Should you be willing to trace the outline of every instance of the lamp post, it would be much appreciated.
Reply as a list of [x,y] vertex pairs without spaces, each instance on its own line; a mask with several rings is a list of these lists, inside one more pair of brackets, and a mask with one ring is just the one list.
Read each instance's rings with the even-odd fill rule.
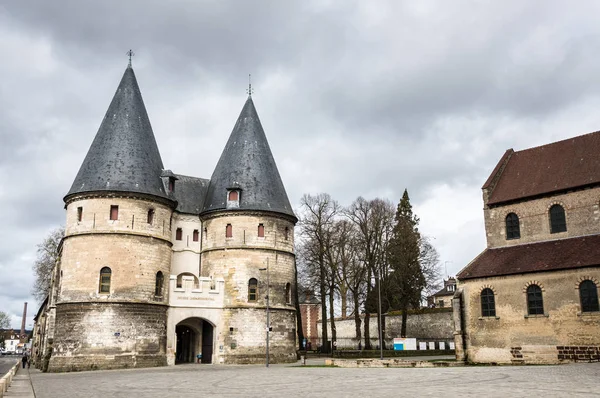
[[269,295],[270,291],[269,268],[269,260],[267,257],[267,264],[266,268],[260,268],[259,271],[265,271],[266,269],[267,275],[267,283],[266,306],[266,367],[269,368],[269,354],[270,320],[270,314],[269,299],[270,299]]
[[379,335],[380,355],[380,359],[383,360],[383,346],[382,341],[383,343],[382,333],[383,327],[381,309],[381,270],[379,270],[378,275],[378,305],[379,327]]

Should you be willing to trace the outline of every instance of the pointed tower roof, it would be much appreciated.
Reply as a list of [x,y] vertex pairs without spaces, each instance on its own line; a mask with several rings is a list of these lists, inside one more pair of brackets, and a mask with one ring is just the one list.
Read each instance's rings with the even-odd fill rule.
[[73,195],[88,192],[106,191],[119,192],[133,192],[151,195],[169,199],[160,176],[163,168],[163,164],[135,75],[130,64],[125,71],[120,83],[92,144],[68,193],[65,197],[65,201]]
[[293,212],[274,159],[251,96],[249,96],[240,114],[211,178],[207,194],[201,214],[226,209],[227,191],[232,188],[240,190],[239,208],[229,210],[253,210],[275,212],[296,218]]

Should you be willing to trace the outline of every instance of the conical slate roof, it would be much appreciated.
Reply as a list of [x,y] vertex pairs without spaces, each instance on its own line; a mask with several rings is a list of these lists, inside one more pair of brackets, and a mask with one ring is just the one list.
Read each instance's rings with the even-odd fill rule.
[[226,209],[227,189],[238,188],[241,192],[239,206],[239,210],[255,210],[281,213],[295,218],[282,181],[251,97],[249,96],[235,125],[211,178],[207,194],[201,214]]
[[134,192],[168,198],[161,177],[163,164],[133,69],[128,66],[92,144],[65,200],[74,194],[99,191]]

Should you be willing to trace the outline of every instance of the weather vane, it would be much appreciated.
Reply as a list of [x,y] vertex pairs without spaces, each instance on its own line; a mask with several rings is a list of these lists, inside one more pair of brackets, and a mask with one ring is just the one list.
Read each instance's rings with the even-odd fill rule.
[[125,54],[129,56],[129,61],[128,66],[131,67],[132,65],[132,56],[136,55],[135,54],[131,49]]
[[253,92],[251,81],[251,74],[249,74],[249,85],[247,90],[246,90],[248,95],[251,96],[254,91]]

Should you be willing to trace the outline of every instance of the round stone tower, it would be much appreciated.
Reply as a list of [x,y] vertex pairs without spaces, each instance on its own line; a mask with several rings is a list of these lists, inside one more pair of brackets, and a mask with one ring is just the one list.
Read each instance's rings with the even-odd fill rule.
[[176,204],[169,192],[169,177],[162,179],[163,165],[133,69],[128,66],[93,142],[69,192],[65,197],[66,227],[63,243],[58,296],[56,307],[56,326],[52,357],[49,364],[49,371],[65,371],[166,365],[167,284],[170,272],[171,256],[171,217]]
[[[203,238],[201,254],[201,276],[224,279],[225,300],[220,325],[221,334],[219,338],[225,363],[261,363],[265,361],[267,333],[271,362],[291,362],[296,360],[296,319],[292,293],[295,288],[294,226],[297,220],[293,212],[272,154],[251,97],[249,96],[213,173],[200,216],[203,222]],[[267,295],[270,318],[270,331],[267,332]]]

